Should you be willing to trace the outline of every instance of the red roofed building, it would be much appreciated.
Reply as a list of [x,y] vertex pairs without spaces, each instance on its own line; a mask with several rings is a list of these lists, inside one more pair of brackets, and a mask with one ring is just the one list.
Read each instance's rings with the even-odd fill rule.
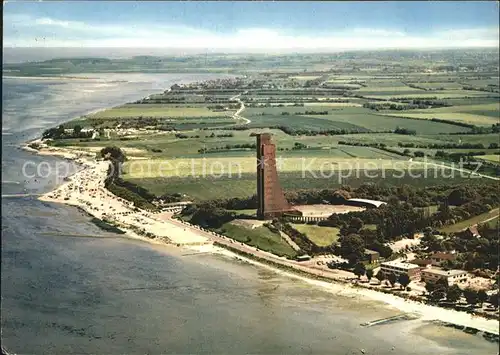
[[438,266],[442,263],[448,260],[455,261],[458,254],[454,253],[440,252],[436,252],[431,255],[430,255],[429,259],[431,260],[431,264],[434,266]]

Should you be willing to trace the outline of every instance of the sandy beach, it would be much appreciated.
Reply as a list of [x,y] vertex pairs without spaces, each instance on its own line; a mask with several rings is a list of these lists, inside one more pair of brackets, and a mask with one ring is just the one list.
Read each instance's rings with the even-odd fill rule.
[[[213,242],[208,233],[189,225],[176,222],[159,213],[152,213],[135,208],[133,204],[112,194],[103,186],[108,171],[109,161],[96,161],[94,154],[90,155],[86,152],[75,151],[64,148],[43,148],[39,150],[23,147],[28,150],[41,155],[54,155],[73,160],[82,165],[82,169],[74,174],[63,184],[56,189],[39,197],[43,201],[62,203],[79,207],[94,217],[111,222],[126,232],[126,236],[156,244],[171,244],[201,252],[216,253],[231,258],[236,258],[247,262],[302,281],[321,288],[333,293],[355,298],[361,297],[379,301],[405,312],[418,314],[422,320],[436,320],[474,328],[499,335],[499,325],[497,320],[487,319],[462,312],[431,306],[372,290],[339,283],[320,281],[278,269],[260,262],[243,257],[226,249],[214,246]],[[146,237],[140,234],[155,235],[154,239]]]

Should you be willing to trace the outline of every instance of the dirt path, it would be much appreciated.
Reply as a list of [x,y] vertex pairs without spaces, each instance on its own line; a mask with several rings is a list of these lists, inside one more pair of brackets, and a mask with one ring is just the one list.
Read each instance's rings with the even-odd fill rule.
[[283,239],[296,251],[300,250],[300,247],[285,233],[281,231],[280,230],[280,234]]
[[241,106],[240,107],[233,116],[234,119],[236,120],[240,119],[245,121],[245,124],[248,124],[252,121],[240,115],[244,110],[246,108],[243,102],[239,97],[243,94],[239,94],[235,96],[230,98],[231,101],[234,100],[240,103]]

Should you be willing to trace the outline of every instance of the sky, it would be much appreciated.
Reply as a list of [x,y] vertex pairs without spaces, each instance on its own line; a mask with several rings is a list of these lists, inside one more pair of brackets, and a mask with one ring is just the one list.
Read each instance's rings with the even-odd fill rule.
[[19,1],[4,1],[3,37],[3,47],[134,48],[181,48],[204,51],[234,51],[238,52],[279,51],[324,51],[397,48],[401,49],[483,47],[499,47],[499,1],[414,2],[398,1],[376,2],[312,2],[308,1],[244,2],[170,2],[98,1],[31,2]]

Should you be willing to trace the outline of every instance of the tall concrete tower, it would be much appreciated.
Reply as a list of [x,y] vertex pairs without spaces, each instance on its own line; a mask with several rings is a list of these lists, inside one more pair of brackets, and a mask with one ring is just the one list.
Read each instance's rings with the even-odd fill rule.
[[299,212],[293,210],[291,206],[285,198],[283,191],[279,183],[276,167],[276,146],[271,141],[271,135],[267,133],[257,135],[257,194],[258,202],[257,217],[260,219],[270,219],[281,215],[285,212]]

